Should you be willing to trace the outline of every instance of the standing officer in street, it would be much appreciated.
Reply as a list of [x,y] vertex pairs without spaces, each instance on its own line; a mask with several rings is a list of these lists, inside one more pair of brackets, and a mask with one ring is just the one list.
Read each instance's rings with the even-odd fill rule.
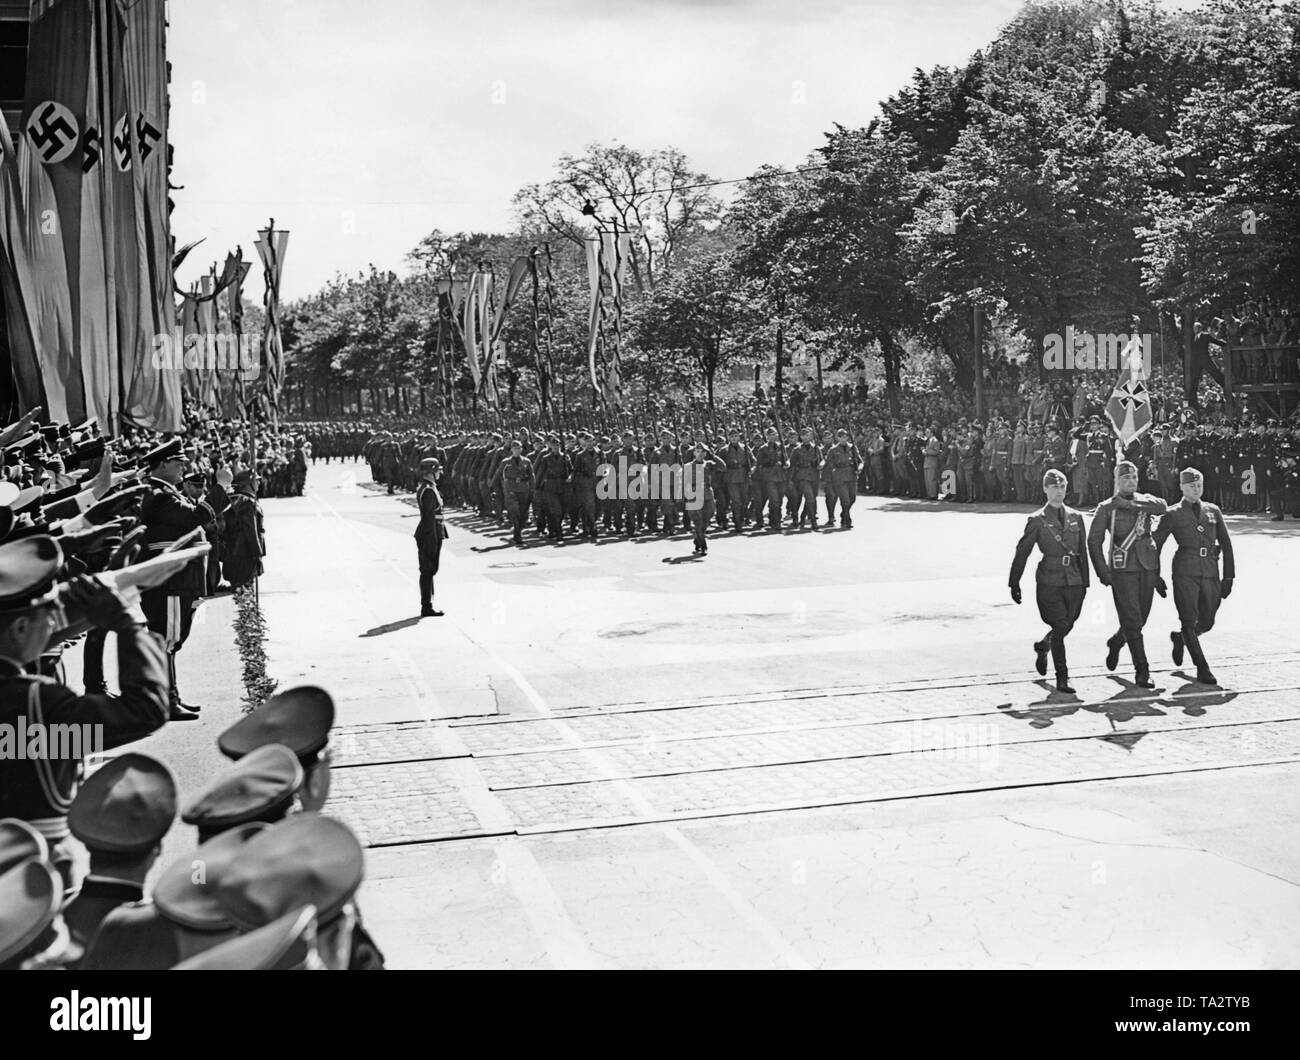
[[[1154,591],[1166,596],[1166,587],[1159,575],[1159,556],[1151,534],[1151,517],[1165,515],[1168,507],[1162,498],[1136,493],[1138,470],[1130,461],[1121,461],[1115,468],[1115,494],[1097,507],[1088,537],[1089,551],[1099,582],[1111,588],[1121,627],[1107,642],[1106,668],[1113,671],[1118,664],[1120,649],[1127,642],[1135,670],[1135,684],[1144,688],[1154,688],[1144,646],[1142,630],[1150,611]],[[1105,543],[1109,532],[1109,547]]]
[[[1231,594],[1235,576],[1234,554],[1222,513],[1214,504],[1201,501],[1204,483],[1202,474],[1194,468],[1186,468],[1179,475],[1183,501],[1161,519],[1153,539],[1158,554],[1171,534],[1179,546],[1172,562],[1173,593],[1182,631],[1171,633],[1173,662],[1181,667],[1185,648],[1196,666],[1198,683],[1217,685],[1200,645],[1199,636],[1213,628],[1220,601]],[[1218,563],[1220,552],[1223,557],[1223,571],[1221,580]]]
[[442,498],[436,485],[439,469],[437,458],[424,458],[420,465],[421,480],[416,493],[419,521],[414,535],[417,543],[419,567],[419,588],[421,600],[421,617],[442,617],[444,612],[433,608],[433,583],[439,568],[442,542],[448,535],[445,527]]
[[1029,516],[1025,530],[1016,548],[1009,579],[1012,600],[1019,606],[1022,600],[1020,580],[1033,547],[1037,545],[1043,555],[1036,572],[1036,594],[1040,617],[1050,628],[1045,638],[1034,644],[1038,674],[1045,675],[1047,653],[1051,653],[1055,669],[1057,691],[1073,695],[1074,690],[1069,684],[1065,640],[1080,615],[1089,580],[1085,541],[1086,537],[1084,515],[1063,505],[1068,483],[1063,473],[1049,469],[1042,481],[1048,504]]

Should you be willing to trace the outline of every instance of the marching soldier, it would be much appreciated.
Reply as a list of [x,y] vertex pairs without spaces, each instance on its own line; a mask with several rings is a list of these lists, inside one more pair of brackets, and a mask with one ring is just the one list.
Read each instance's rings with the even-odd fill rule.
[[597,483],[601,476],[601,470],[605,465],[602,453],[595,446],[591,432],[583,431],[578,436],[581,448],[573,459],[573,475],[575,499],[582,528],[582,539],[597,541]]
[[[857,476],[861,471],[863,463],[856,446],[850,441],[848,431],[842,427],[836,433],[836,442],[826,455],[822,467],[840,505],[841,510],[840,527],[846,529],[852,529],[851,511],[857,493]],[[828,502],[828,523],[833,524],[834,520],[833,506]]]
[[788,463],[784,444],[780,442],[777,427],[769,427],[765,433],[765,440],[754,453],[758,475],[758,484],[762,491],[757,508],[756,529],[761,529],[763,502],[767,505],[769,530],[779,530],[781,526],[781,507],[783,487]]
[[808,427],[801,430],[801,442],[790,452],[791,483],[798,496],[794,511],[794,524],[800,528],[810,521],[813,530],[818,529],[817,502],[819,473],[824,457],[820,447],[815,444],[813,428]]
[[434,577],[438,573],[442,542],[448,535],[445,525],[442,499],[436,485],[439,468],[437,458],[425,458],[420,465],[422,480],[417,490],[416,499],[419,512],[419,521],[414,535],[416,540],[419,566],[419,586],[422,617],[442,617],[444,612],[433,608]]
[[499,465],[498,474],[506,508],[512,526],[512,539],[515,544],[523,545],[522,532],[531,498],[534,473],[532,461],[522,455],[522,442],[518,439],[513,439],[510,444],[510,455]]
[[1056,687],[1061,693],[1074,694],[1069,679],[1065,640],[1080,615],[1089,582],[1085,520],[1083,514],[1063,505],[1068,483],[1063,473],[1049,469],[1042,482],[1048,503],[1030,516],[1015,552],[1009,579],[1012,600],[1019,606],[1022,600],[1020,581],[1030,554],[1036,544],[1042,555],[1036,574],[1036,597],[1041,619],[1050,627],[1046,636],[1034,645],[1037,673],[1045,676],[1047,655],[1050,651],[1055,669]]
[[535,488],[545,523],[548,538],[555,541],[563,541],[563,524],[561,506],[562,489],[570,477],[571,469],[569,458],[560,448],[559,434],[552,434],[546,437],[547,446],[535,463]]
[[748,492],[748,478],[755,465],[754,453],[743,441],[740,429],[733,426],[730,431],[730,443],[718,454],[726,468],[723,478],[727,494],[727,502],[733,518],[732,531],[741,531],[746,527],[749,503]]
[[666,428],[661,430],[659,447],[652,454],[650,460],[651,472],[662,491],[658,503],[662,535],[669,536],[675,534],[677,525],[677,514],[680,501],[680,491],[678,485],[682,463],[682,455],[674,440],[674,433]]
[[1166,587],[1159,575],[1159,556],[1151,534],[1151,517],[1165,515],[1168,507],[1162,498],[1136,493],[1138,470],[1130,461],[1120,461],[1115,470],[1116,493],[1097,508],[1088,537],[1089,551],[1099,582],[1111,588],[1121,627],[1107,642],[1106,668],[1111,671],[1117,667],[1121,648],[1127,642],[1135,670],[1135,684],[1144,688],[1154,688],[1144,644],[1142,630],[1150,611],[1154,591],[1166,595]]
[[[1168,537],[1173,536],[1178,546],[1171,567],[1174,598],[1181,627],[1181,631],[1171,633],[1173,662],[1181,667],[1185,648],[1196,666],[1198,683],[1217,685],[1200,645],[1199,636],[1213,628],[1220,601],[1230,596],[1235,578],[1235,564],[1232,546],[1221,511],[1213,504],[1201,501],[1204,483],[1202,474],[1193,467],[1181,471],[1180,479],[1183,501],[1162,518],[1153,538],[1158,555]],[[1219,555],[1223,557],[1222,579],[1219,570]]]

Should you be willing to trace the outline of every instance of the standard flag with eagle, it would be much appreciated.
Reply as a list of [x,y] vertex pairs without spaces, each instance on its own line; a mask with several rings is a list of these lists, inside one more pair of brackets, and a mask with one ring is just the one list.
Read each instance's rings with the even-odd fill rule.
[[1151,398],[1146,385],[1146,371],[1142,353],[1143,348],[1140,335],[1134,330],[1121,358],[1127,364],[1122,370],[1105,410],[1108,418],[1119,437],[1121,446],[1125,448],[1151,426],[1152,420]]

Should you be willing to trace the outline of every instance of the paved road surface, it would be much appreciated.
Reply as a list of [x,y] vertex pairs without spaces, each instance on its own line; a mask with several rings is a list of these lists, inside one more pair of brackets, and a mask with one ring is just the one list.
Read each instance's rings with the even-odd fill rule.
[[[1159,689],[1135,689],[1127,658],[1112,676],[1100,664],[1114,620],[1108,594],[1093,588],[1071,645],[1077,699],[1058,695],[1032,671],[1031,641],[1041,635],[1029,572],[1025,606],[1010,603],[1004,578],[1026,509],[860,499],[853,531],[718,536],[706,560],[694,560],[688,537],[514,548],[498,528],[455,514],[436,589],[446,618],[418,620],[411,502],[374,487],[363,464],[315,465],[305,498],[265,502],[270,553],[261,589],[272,675],[283,687],[319,682],[339,703],[332,808],[371,845],[362,908],[394,967],[1294,967],[1300,964],[1300,795],[1300,654],[1293,637],[1291,588],[1300,583],[1299,524],[1230,516],[1241,578],[1206,646],[1223,690],[1194,685],[1167,657],[1173,603],[1157,599],[1147,636]],[[171,728],[149,742],[191,789],[218,766],[211,740],[237,713],[238,669],[227,600],[211,603],[181,670],[212,702],[201,723]],[[167,855],[183,854],[191,837],[176,829]]]

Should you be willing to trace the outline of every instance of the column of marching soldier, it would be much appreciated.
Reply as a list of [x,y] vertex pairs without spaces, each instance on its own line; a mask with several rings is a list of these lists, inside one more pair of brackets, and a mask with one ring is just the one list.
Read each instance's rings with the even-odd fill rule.
[[[857,492],[960,503],[1035,503],[1041,496],[1041,477],[1049,469],[1067,474],[1067,501],[1092,508],[1110,493],[1115,463],[1113,431],[1095,414],[1065,429],[1052,425],[961,420],[953,427],[902,425],[892,428],[869,427],[844,438],[842,432],[822,431],[811,440],[821,462],[816,470],[807,466],[807,449],[796,455],[806,434],[785,426],[777,445],[783,481],[778,483],[770,465],[759,469],[767,432],[746,431],[748,459],[733,451],[728,472],[708,475],[716,503],[709,522],[722,529],[736,524],[730,513],[740,509],[756,525],[772,484],[785,491],[785,518],[811,523],[800,502],[807,489],[827,502],[827,522],[846,505],[837,484],[850,485],[850,502]],[[1178,500],[1177,468],[1191,464],[1203,470],[1206,497],[1228,512],[1271,511],[1276,520],[1300,510],[1294,451],[1300,447],[1300,431],[1274,419],[1247,429],[1224,426],[1160,424],[1131,443],[1122,455],[1139,467],[1140,489]],[[317,445],[327,445],[338,456],[367,459],[373,479],[393,490],[415,490],[422,458],[438,458],[442,469],[439,485],[447,501],[499,519],[505,505],[505,485],[490,481],[501,461],[512,454],[504,432],[376,432],[359,442],[356,430],[333,435],[318,427],[304,432]],[[704,437],[690,431],[683,443],[676,429],[615,434],[591,440],[601,462],[617,469],[619,454],[631,465],[682,467],[693,459],[695,439],[704,440],[706,452],[724,459],[736,436]],[[581,499],[591,476],[581,473],[558,490],[563,519],[574,533],[581,533]],[[625,512],[596,498],[600,529],[626,533]],[[520,454],[534,464],[548,442],[546,435],[519,428]],[[526,490],[525,519],[530,505],[540,526],[547,500],[536,478]],[[658,507],[639,506],[632,509],[635,530],[659,527]],[[561,435],[565,453],[572,463],[584,447],[577,431]],[[822,465],[843,438],[842,457],[834,455],[833,475]],[[849,483],[846,462],[861,468]],[[673,525],[682,525],[680,507]]]
[[363,450],[375,480],[392,491],[416,487],[421,462],[436,458],[440,467],[439,488],[446,502],[509,525],[518,544],[531,516],[538,534],[558,543],[567,532],[592,541],[602,533],[630,537],[644,531],[670,537],[680,528],[693,530],[699,552],[708,550],[703,537],[710,525],[739,532],[750,526],[779,530],[783,524],[819,528],[819,502],[825,504],[826,523],[849,530],[864,459],[846,429],[824,432],[819,442],[811,428],[783,434],[774,426],[747,442],[737,426],[718,438],[663,427],[655,433],[631,430],[597,439],[589,430],[566,434],[523,431],[508,440],[499,432],[469,433],[443,446],[430,434],[400,440],[384,434],[374,436]]

